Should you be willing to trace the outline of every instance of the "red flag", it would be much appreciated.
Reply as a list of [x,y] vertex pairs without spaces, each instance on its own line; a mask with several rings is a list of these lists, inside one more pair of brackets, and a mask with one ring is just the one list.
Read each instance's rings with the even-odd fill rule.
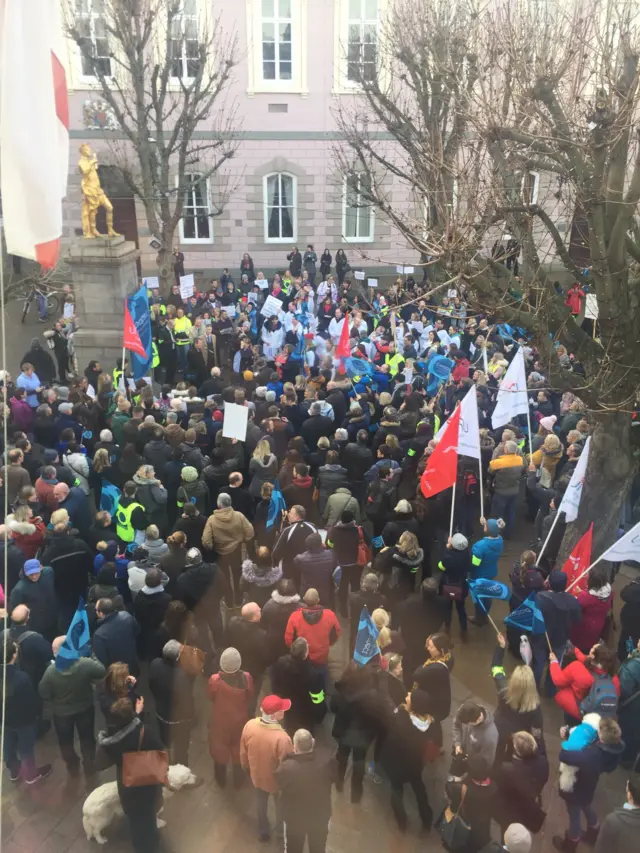
[[145,358],[147,357],[147,353],[142,343],[134,322],[126,302],[125,303],[124,328],[123,347]]
[[460,421],[460,405],[446,423],[439,442],[428,459],[427,466],[421,477],[420,486],[423,495],[427,498],[453,486],[456,481],[457,473],[457,450]]
[[[573,550],[564,565],[562,569],[567,575],[567,587],[587,569],[591,564],[591,560],[593,529],[593,522],[590,527],[576,544]],[[586,588],[587,580],[587,575],[584,577],[569,590],[575,597]]]
[[339,342],[334,353],[336,357],[345,358],[349,357],[351,354],[349,331],[349,318],[347,314],[345,316]]

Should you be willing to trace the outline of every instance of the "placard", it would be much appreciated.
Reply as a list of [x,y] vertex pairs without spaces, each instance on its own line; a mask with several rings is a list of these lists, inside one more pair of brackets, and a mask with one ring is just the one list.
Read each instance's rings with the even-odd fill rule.
[[257,285],[260,289],[264,290],[269,288],[269,283],[267,279],[256,279],[254,282],[254,286]]
[[188,274],[180,277],[180,294],[182,299],[185,300],[189,298],[194,294],[195,289],[194,274]]
[[365,272],[362,270],[358,270],[354,271],[354,277],[356,280],[363,281],[365,280]]
[[590,294],[586,294],[585,315],[585,319],[597,320],[599,316],[599,310],[597,298],[597,295],[589,293]]
[[227,313],[227,316],[231,319],[235,318],[236,314],[237,314],[237,310],[235,305],[227,305],[222,308],[222,311]]
[[415,330],[421,335],[424,329],[424,325],[423,322],[419,321],[413,321],[409,323],[409,328],[411,328]]
[[368,287],[373,288],[377,288],[378,286],[378,280],[373,278],[368,278],[367,281]]
[[401,275],[404,273],[404,267],[401,265],[397,266],[396,267],[396,272]]
[[225,403],[223,425],[223,437],[230,438],[234,438],[240,441],[245,441],[246,437],[249,410],[248,407],[230,403]]
[[454,299],[456,298],[458,294],[457,289],[453,288],[447,291],[447,296]]
[[270,294],[265,301],[260,312],[266,318],[279,314],[282,310],[283,306],[283,302]]
[[413,274],[414,272],[414,267],[412,266],[405,266],[403,269],[404,274]]
[[160,285],[159,281],[159,277],[148,277],[143,279],[143,285],[150,289],[159,289]]

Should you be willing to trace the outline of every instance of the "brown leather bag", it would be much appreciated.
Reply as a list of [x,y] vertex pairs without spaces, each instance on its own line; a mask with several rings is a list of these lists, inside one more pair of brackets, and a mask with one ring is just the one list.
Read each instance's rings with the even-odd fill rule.
[[197,676],[202,674],[206,656],[204,651],[194,646],[184,645],[179,660],[180,666],[188,676]]
[[167,773],[169,765],[168,752],[164,750],[142,750],[142,742],[145,728],[141,725],[137,752],[125,752],[122,757],[122,783],[124,787],[137,787],[167,784]]

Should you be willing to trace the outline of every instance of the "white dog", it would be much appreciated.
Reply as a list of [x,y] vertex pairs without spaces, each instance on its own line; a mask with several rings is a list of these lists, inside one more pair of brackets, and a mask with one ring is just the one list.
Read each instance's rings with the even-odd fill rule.
[[[106,844],[107,838],[102,834],[115,817],[122,817],[123,813],[117,789],[116,781],[106,783],[97,788],[88,795],[83,806],[83,825],[88,840],[94,839],[100,844]],[[166,796],[185,787],[198,785],[198,781],[195,775],[184,765],[171,765],[168,770],[168,788],[164,790]],[[165,822],[158,817],[157,822],[158,828],[165,826]]]

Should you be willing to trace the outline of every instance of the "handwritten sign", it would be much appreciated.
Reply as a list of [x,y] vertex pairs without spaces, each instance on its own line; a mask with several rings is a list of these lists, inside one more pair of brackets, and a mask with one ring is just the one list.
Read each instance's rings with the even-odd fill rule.
[[363,281],[365,280],[365,272],[362,270],[356,270],[354,273],[354,277],[356,280]]
[[189,298],[194,294],[195,289],[194,274],[188,274],[180,277],[180,294],[182,299],[185,300]]
[[148,277],[143,279],[143,285],[149,289],[159,289],[160,286],[159,281],[159,277]]
[[270,294],[265,301],[260,312],[266,318],[279,314],[282,310],[283,306],[283,302]]

